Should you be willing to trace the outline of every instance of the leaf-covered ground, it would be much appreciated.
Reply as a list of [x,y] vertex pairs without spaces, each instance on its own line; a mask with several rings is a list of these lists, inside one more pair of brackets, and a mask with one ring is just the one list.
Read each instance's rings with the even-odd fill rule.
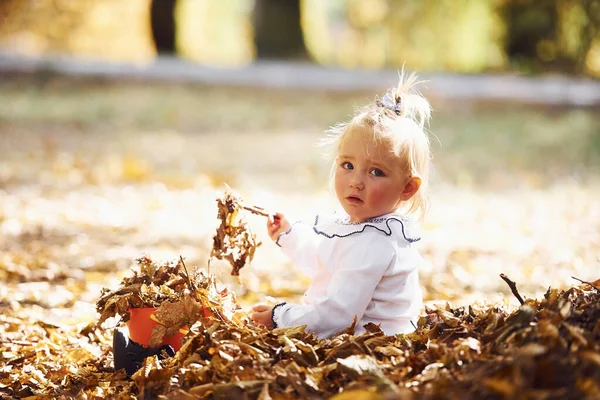
[[[187,265],[207,269],[212,236],[217,224],[215,199],[224,182],[238,190],[246,202],[301,217],[334,206],[326,184],[327,166],[314,145],[324,128],[351,113],[353,103],[363,103],[371,94],[298,93],[99,82],[79,82],[43,77],[38,81],[21,78],[1,83],[0,100],[0,341],[0,396],[9,398],[33,396],[98,398],[145,395],[236,397],[240,391],[262,398],[333,396],[340,388],[362,390],[362,396],[429,396],[464,398],[590,398],[596,393],[600,360],[597,291],[570,278],[593,282],[600,277],[600,187],[597,180],[600,152],[597,110],[530,110],[437,104],[432,129],[442,143],[434,142],[436,168],[431,191],[432,209],[426,220],[421,250],[425,257],[421,278],[429,308],[416,334],[408,338],[384,338],[375,331],[353,339],[344,336],[324,344],[299,331],[271,333],[222,326],[200,327],[193,347],[163,365],[148,365],[146,374],[132,381],[112,370],[111,329],[118,321],[109,319],[99,329],[95,307],[103,287],[116,288],[136,259],[146,253],[154,260],[176,260],[182,255]],[[230,266],[212,261],[209,272],[236,294],[243,310],[256,301],[297,300],[308,283],[267,238],[262,216],[250,216],[248,220],[262,241],[252,265],[242,269],[240,281],[229,276]],[[498,274],[508,274],[528,302],[522,308]],[[233,373],[242,361],[248,362],[247,375]]]

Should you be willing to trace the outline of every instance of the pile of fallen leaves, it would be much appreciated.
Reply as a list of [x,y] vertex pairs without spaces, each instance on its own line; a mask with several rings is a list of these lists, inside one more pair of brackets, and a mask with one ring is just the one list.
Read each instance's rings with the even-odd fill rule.
[[146,258],[140,261],[140,271],[122,282],[121,288],[104,295],[99,303],[117,316],[126,305],[167,303],[174,304],[187,296],[198,299],[190,285],[206,297],[203,302],[212,312],[211,316],[198,315],[176,356],[162,360],[153,355],[146,359],[142,368],[129,381],[122,371],[113,371],[109,332],[95,326],[65,327],[0,313],[0,398],[35,396],[42,398],[214,398],[297,399],[333,397],[340,399],[439,398],[472,399],[490,398],[573,399],[594,398],[600,390],[600,281],[573,287],[563,291],[549,289],[541,300],[527,299],[515,312],[508,312],[504,305],[453,308],[449,306],[426,309],[413,334],[385,336],[376,325],[368,325],[365,333],[355,336],[350,334],[353,327],[329,340],[319,340],[302,326],[267,330],[230,316],[239,311],[231,294],[229,303],[220,301],[223,292],[216,292],[214,280],[203,275],[189,276],[182,261],[158,266]]
[[107,288],[103,288],[101,297],[98,301],[96,306],[100,316],[99,323],[117,315],[121,316],[121,321],[125,322],[130,319],[130,308],[156,308],[154,315],[158,323],[153,329],[149,346],[158,347],[165,335],[173,335],[182,328],[190,326],[199,320],[201,316],[209,313],[216,316],[221,320],[225,320],[240,324],[244,319],[245,315],[236,303],[235,295],[224,288],[219,290],[214,276],[205,274],[201,269],[191,276],[182,258],[175,263],[167,262],[160,265],[154,262],[148,257],[142,257],[137,260],[139,270],[133,270],[133,276],[124,278],[116,290],[111,291]]
[[251,326],[241,326],[213,318],[203,319],[174,358],[159,361],[155,356],[147,358],[144,366],[132,377],[141,397],[148,398],[164,395],[169,398],[261,398],[310,398],[329,397],[345,392],[344,396],[367,398],[473,398],[542,398],[547,399],[586,398],[600,394],[600,288],[581,286],[562,291],[550,289],[542,300],[528,300],[515,312],[509,313],[500,306],[427,309],[413,334],[386,337],[375,325],[367,326],[367,332],[355,337],[346,332],[328,340],[319,340],[301,327],[281,328],[270,331]]
[[38,399],[75,398],[105,398],[134,392],[136,389],[132,382],[126,378],[124,371],[114,371],[112,364],[112,339],[108,332],[91,326],[72,326],[47,323],[37,318],[23,317],[4,308],[0,314],[0,399],[26,398],[33,396]]

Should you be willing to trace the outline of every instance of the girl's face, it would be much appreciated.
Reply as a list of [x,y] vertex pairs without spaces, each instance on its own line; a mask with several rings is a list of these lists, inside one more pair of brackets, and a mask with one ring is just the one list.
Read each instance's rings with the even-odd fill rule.
[[398,159],[390,150],[390,145],[382,141],[376,142],[369,140],[370,135],[357,132],[348,132],[342,142],[338,156],[336,160],[337,164],[334,178],[336,194],[343,208],[350,217],[350,222],[357,223],[395,211],[403,200],[407,200],[406,195],[406,190],[408,182],[416,178],[409,178],[407,172],[403,171]]

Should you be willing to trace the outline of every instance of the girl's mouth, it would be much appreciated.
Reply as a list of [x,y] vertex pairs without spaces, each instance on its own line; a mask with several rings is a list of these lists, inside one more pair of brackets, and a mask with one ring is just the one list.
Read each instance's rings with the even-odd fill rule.
[[363,199],[362,201],[360,198],[353,196],[349,196],[345,198],[349,203],[354,204],[358,204],[363,203]]

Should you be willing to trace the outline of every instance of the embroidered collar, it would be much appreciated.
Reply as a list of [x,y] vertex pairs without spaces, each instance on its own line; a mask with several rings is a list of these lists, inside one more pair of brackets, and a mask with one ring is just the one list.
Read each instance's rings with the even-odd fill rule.
[[317,215],[312,229],[318,234],[328,238],[341,237],[347,237],[353,235],[362,233],[369,229],[374,229],[380,231],[389,237],[400,230],[405,240],[411,243],[421,240],[416,222],[402,215],[390,213],[379,217],[372,218],[360,223],[353,223],[349,221],[349,216],[345,214]]

